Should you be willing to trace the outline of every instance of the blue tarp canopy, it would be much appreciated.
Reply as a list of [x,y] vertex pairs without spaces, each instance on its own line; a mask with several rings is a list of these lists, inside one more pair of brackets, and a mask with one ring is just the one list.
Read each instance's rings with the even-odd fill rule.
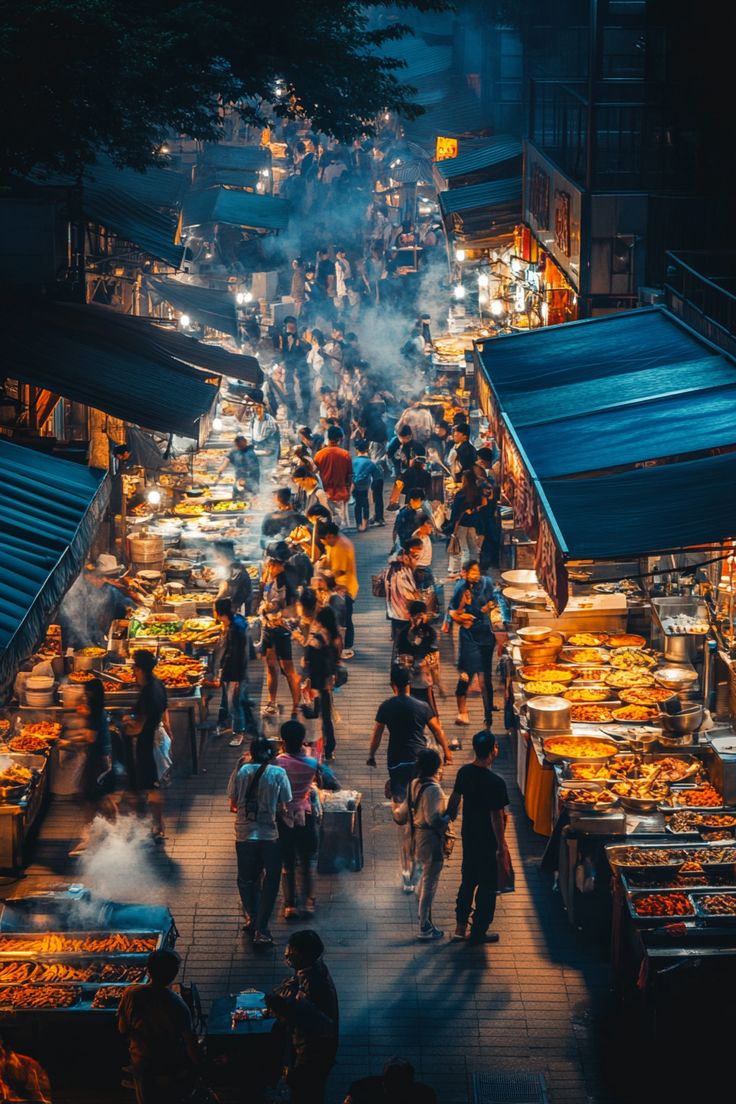
[[483,241],[512,233],[521,216],[521,177],[489,182],[461,187],[439,193],[439,203],[443,217],[447,220],[449,232],[457,239],[463,241]]
[[532,468],[539,478],[588,472],[736,444],[736,363],[695,334],[663,308],[652,308],[495,339],[480,346],[480,359],[503,413],[508,417]]
[[[481,144],[453,158],[444,159],[435,163],[436,171],[443,180],[447,181],[499,166],[513,160],[521,158],[521,143],[518,138],[501,135],[486,139]],[[505,176],[511,175],[506,171]]]
[[136,425],[201,440],[204,425],[217,397],[221,376],[212,372],[211,364],[234,366],[241,358],[218,349],[212,349],[177,332],[163,329],[143,319],[122,315],[107,307],[56,303],[40,304],[19,302],[7,314],[3,334],[3,374],[44,389]]
[[736,454],[731,453],[687,462],[643,468],[596,478],[544,480],[543,489],[558,531],[562,551],[573,559],[611,559],[642,555],[648,552],[673,551],[702,544],[715,543],[736,535]]
[[281,230],[287,226],[289,214],[289,204],[282,198],[221,187],[214,187],[189,194],[184,205],[183,226],[221,223],[256,229]]
[[159,298],[169,303],[178,311],[189,314],[195,321],[234,337],[238,337],[238,325],[234,295],[228,292],[199,286],[164,277],[146,277],[144,285]]
[[82,566],[109,498],[109,483],[104,472],[55,458],[0,438],[0,689],[4,689],[11,681],[20,663],[30,655],[43,636],[56,607]]
[[507,203],[521,203],[521,177],[478,184],[441,192],[438,197],[443,214],[462,213]]

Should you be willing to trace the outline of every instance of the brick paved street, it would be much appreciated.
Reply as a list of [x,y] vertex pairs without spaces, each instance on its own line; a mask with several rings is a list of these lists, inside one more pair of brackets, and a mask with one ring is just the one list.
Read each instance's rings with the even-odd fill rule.
[[[415,1062],[420,1076],[434,1085],[442,1104],[467,1104],[474,1071],[544,1071],[553,1104],[599,1099],[586,1027],[591,1002],[608,988],[609,969],[594,948],[580,945],[537,866],[545,841],[532,833],[521,809],[514,758],[502,735],[498,768],[508,783],[512,804],[510,842],[517,875],[517,892],[500,898],[496,922],[502,941],[496,946],[475,948],[446,941],[432,945],[417,943],[416,900],[400,893],[396,833],[384,795],[385,747],[379,753],[379,769],[371,771],[364,763],[376,703],[387,695],[388,633],[382,601],[371,596],[370,576],[384,565],[389,529],[356,535],[362,585],[356,612],[356,657],[350,664],[350,682],[336,697],[340,718],[335,769],[342,783],[363,792],[365,870],[319,878],[316,926],[326,943],[326,958],[340,993],[342,1024],[339,1061],[332,1078],[329,1104],[339,1104],[352,1078],[379,1070],[386,1057],[397,1052]],[[165,854],[145,844],[128,868],[130,898],[153,899],[169,904],[181,933],[178,947],[185,959],[185,978],[198,983],[204,1002],[249,985],[266,989],[285,975],[282,954],[288,928],[279,915],[273,926],[277,944],[271,953],[256,956],[243,935],[236,887],[232,821],[224,794],[227,778],[239,753],[220,740],[210,746],[203,774],[176,782],[169,792],[168,831]],[[47,815],[23,891],[73,880],[91,881],[79,861],[65,855],[76,834],[76,811],[70,803],[56,802]],[[459,876],[460,845],[443,872],[434,919],[449,935],[453,926],[453,904]],[[456,767],[471,757],[468,740],[443,779],[449,792]],[[448,697],[439,707],[448,731],[454,719],[454,698]],[[100,887],[111,894],[127,882],[117,871]],[[480,725],[479,697],[470,698],[474,732]],[[449,652],[444,659],[447,690],[454,688]],[[445,556],[439,545],[435,554],[441,572]]]

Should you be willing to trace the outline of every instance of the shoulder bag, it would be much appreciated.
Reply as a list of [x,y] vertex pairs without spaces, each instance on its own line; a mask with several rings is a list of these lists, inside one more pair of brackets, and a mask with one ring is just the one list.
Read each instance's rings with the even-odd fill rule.
[[244,797],[245,819],[250,822],[256,822],[258,814],[258,790],[261,779],[268,765],[267,762],[261,764],[249,780]]
[[[444,827],[431,829],[439,836],[443,856],[445,860],[450,858],[453,852],[456,841],[456,837],[450,821]],[[411,798],[411,785],[407,798],[408,816],[413,838],[415,830],[414,816],[418,808],[423,793],[428,787],[437,783],[430,781],[421,785],[413,802]]]

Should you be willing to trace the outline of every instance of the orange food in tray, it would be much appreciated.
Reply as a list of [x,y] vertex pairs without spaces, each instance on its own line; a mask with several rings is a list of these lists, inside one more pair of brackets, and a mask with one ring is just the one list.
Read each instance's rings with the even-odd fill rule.
[[629,721],[644,722],[656,719],[659,715],[659,711],[653,707],[638,705],[628,705],[624,707],[613,711],[613,717],[617,722],[624,721]]
[[604,688],[587,688],[583,687],[577,688],[574,687],[564,692],[563,697],[567,700],[574,703],[592,703],[610,700],[613,698],[612,692]]
[[614,715],[610,708],[598,705],[592,704],[590,705],[573,705],[571,709],[571,719],[573,722],[586,723],[606,723],[612,721]]

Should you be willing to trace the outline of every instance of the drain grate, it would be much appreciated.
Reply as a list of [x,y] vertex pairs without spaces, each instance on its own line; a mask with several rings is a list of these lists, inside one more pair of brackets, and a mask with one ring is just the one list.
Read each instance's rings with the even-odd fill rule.
[[473,1075],[473,1104],[550,1104],[544,1077],[541,1073],[507,1072],[496,1072],[494,1073],[477,1073]]

